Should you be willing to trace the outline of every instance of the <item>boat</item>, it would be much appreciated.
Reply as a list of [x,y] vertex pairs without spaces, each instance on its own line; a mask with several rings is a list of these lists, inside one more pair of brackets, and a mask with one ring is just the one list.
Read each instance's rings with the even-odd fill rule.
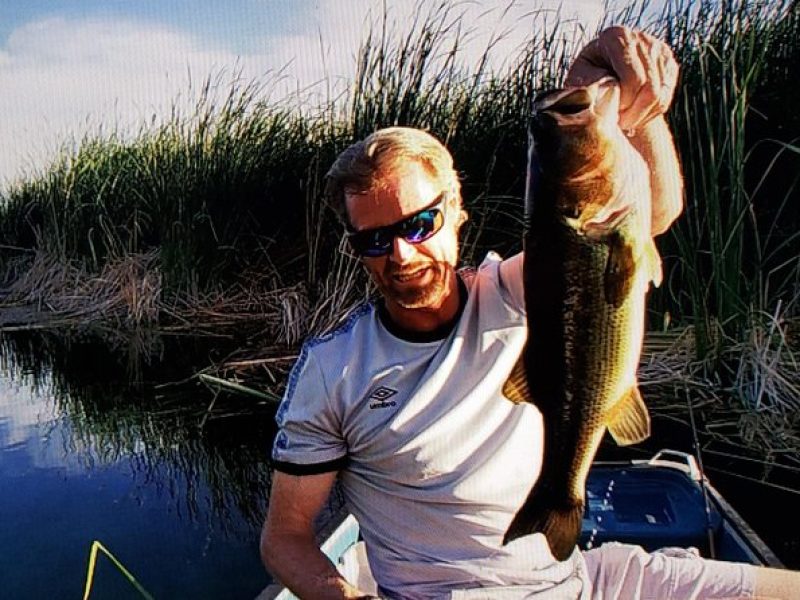
[[[779,559],[744,520],[703,475],[694,457],[684,452],[664,448],[649,459],[624,461],[595,461],[587,479],[587,502],[579,545],[581,549],[589,549],[610,541],[640,545],[649,551],[667,547],[693,548],[703,557],[779,568],[783,566]],[[377,593],[370,574],[363,543],[360,539],[358,521],[345,511],[321,534],[320,547],[347,579],[367,593]],[[256,600],[288,600],[296,598],[290,591],[276,584],[267,587]]]

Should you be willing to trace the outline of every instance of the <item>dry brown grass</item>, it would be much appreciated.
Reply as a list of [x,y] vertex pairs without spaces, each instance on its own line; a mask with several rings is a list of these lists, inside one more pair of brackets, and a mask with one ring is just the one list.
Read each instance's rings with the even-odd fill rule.
[[25,304],[35,307],[36,311],[29,313],[33,322],[37,321],[37,312],[57,316],[61,319],[80,324],[88,322],[114,322],[129,326],[145,326],[157,322],[161,289],[161,274],[155,262],[155,253],[129,255],[106,263],[98,276],[91,274],[78,263],[67,262],[39,251],[35,256],[25,276],[15,281],[9,289],[3,304]]
[[789,341],[787,333],[792,327],[793,321],[772,316],[768,319],[754,319],[745,342],[726,341],[724,354],[711,361],[697,359],[693,328],[689,327],[666,334],[651,333],[646,340],[639,372],[640,383],[647,391],[647,401],[654,413],[690,424],[689,405],[700,417],[703,440],[724,442],[765,457],[780,456],[800,466],[800,371],[798,367],[800,349]]
[[163,289],[157,253],[133,254],[107,262],[99,274],[93,274],[78,262],[69,262],[39,251],[28,264],[23,277],[18,278],[0,297],[0,330],[34,328],[54,323],[78,326],[117,327],[122,330],[151,328],[174,332],[181,331],[208,335],[223,334],[230,328],[251,327],[256,334],[268,338],[270,345],[295,348],[308,334],[319,334],[335,326],[354,305],[362,300],[369,291],[357,282],[364,280],[356,275],[357,262],[343,256],[312,291],[306,283],[280,287],[269,273],[257,272],[245,274],[236,285],[203,293],[186,293],[168,296]]

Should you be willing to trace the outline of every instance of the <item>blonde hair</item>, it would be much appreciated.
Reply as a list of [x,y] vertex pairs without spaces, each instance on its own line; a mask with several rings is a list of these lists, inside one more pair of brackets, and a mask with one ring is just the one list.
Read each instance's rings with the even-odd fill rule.
[[345,226],[349,224],[344,195],[349,192],[367,192],[380,186],[384,177],[412,161],[419,163],[429,175],[438,181],[444,189],[450,190],[460,203],[460,182],[454,169],[452,156],[442,143],[430,134],[419,129],[404,127],[392,127],[379,130],[350,146],[339,155],[326,175],[325,198]]

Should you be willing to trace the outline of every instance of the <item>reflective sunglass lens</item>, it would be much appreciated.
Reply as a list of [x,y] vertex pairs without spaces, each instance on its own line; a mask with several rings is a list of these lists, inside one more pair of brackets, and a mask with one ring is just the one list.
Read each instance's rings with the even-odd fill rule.
[[418,214],[407,221],[403,223],[403,229],[401,233],[402,237],[410,243],[419,243],[431,235],[434,224],[434,211],[429,210]]

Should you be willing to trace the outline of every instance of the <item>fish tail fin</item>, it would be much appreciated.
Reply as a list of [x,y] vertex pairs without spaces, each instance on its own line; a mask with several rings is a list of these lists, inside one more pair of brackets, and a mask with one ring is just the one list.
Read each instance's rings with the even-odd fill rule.
[[572,553],[579,539],[584,511],[584,500],[577,500],[560,505],[556,505],[547,494],[533,492],[515,516],[504,536],[503,545],[523,536],[537,532],[543,533],[547,539],[551,552],[556,559],[560,561],[566,560]]
[[637,387],[634,385],[611,409],[607,418],[607,425],[609,432],[617,444],[623,446],[638,443],[648,438],[650,434],[650,418],[648,410]]

